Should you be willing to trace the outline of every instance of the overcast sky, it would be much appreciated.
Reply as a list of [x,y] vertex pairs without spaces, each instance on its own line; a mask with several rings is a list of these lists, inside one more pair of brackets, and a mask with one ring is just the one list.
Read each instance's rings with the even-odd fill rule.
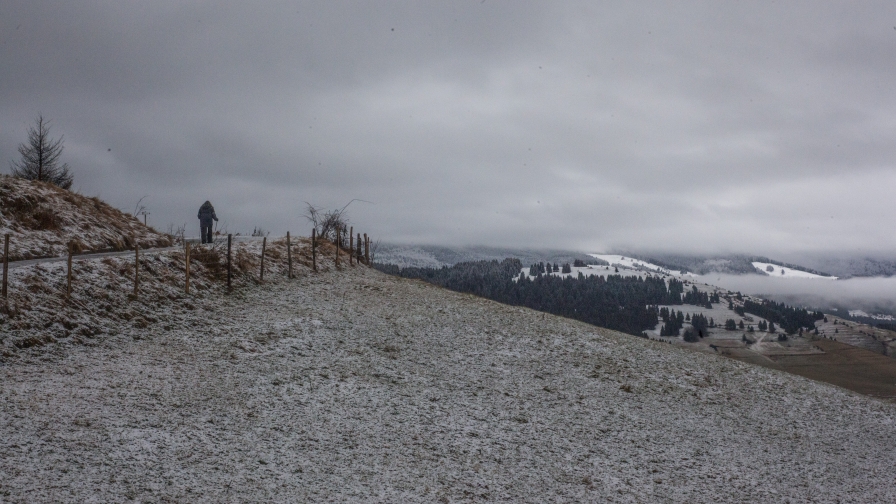
[[306,201],[327,209],[359,199],[348,208],[356,228],[389,242],[570,248],[591,252],[615,248],[784,255],[802,252],[881,253],[896,248],[896,91],[896,2],[523,2],[519,1],[345,2],[55,2],[4,0],[0,7],[0,169],[5,172],[38,112],[52,120],[52,136],[65,135],[64,156],[75,175],[74,189],[130,211],[142,195],[157,229],[186,223],[191,234],[198,234],[197,208],[208,198],[229,231],[247,233],[258,225],[276,234],[311,232],[302,216]]

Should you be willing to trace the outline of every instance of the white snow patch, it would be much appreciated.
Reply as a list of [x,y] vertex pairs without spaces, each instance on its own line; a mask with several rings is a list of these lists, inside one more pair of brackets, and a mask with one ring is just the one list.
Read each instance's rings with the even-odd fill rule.
[[774,278],[788,278],[814,279],[837,280],[839,277],[831,276],[824,276],[798,270],[764,262],[759,262],[755,261],[751,263],[757,270]]
[[880,320],[891,321],[896,320],[896,317],[888,314],[870,314],[862,310],[849,310],[848,312],[850,316],[859,317],[866,317],[871,318],[876,320]]

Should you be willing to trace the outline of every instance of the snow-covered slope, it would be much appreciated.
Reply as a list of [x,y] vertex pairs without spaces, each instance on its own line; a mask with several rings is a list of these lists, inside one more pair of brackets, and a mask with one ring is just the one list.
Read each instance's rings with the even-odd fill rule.
[[47,183],[29,181],[0,174],[0,240],[7,232],[10,236],[10,259],[15,260],[66,255],[69,242],[74,242],[75,252],[131,249],[135,240],[144,248],[164,247],[172,244],[170,238],[145,226],[135,218],[112,207],[97,198],[89,198]]
[[[681,271],[667,269],[649,262],[620,255],[610,254],[588,254],[593,257],[605,261],[612,266],[616,266],[648,272],[678,276],[682,275]],[[689,273],[688,275],[694,276]]]
[[753,261],[752,263],[756,270],[764,274],[777,278],[790,278],[813,279],[818,279],[835,280],[838,278],[834,276],[825,276],[789,268],[770,263]]
[[[516,502],[896,502],[896,436],[896,406],[805,379],[606,330],[569,320],[443,290],[428,284],[388,276],[362,266],[335,268],[324,250],[325,272],[315,274],[302,265],[297,280],[285,280],[280,261],[264,286],[245,280],[231,296],[215,288],[168,301],[164,317],[121,325],[115,333],[84,339],[89,345],[49,345],[27,348],[3,358],[0,372],[0,500],[15,502],[151,501],[212,502],[454,502],[478,500]],[[96,317],[128,307],[126,299],[91,297],[89,288],[77,300]],[[82,277],[106,281],[106,273]]]

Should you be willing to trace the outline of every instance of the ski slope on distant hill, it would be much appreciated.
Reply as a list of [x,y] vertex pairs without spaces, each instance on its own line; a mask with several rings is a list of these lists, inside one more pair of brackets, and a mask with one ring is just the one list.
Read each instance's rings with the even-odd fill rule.
[[838,277],[832,276],[824,276],[781,266],[770,263],[753,261],[752,264],[757,270],[770,276],[780,278],[822,279],[829,280],[837,280]]

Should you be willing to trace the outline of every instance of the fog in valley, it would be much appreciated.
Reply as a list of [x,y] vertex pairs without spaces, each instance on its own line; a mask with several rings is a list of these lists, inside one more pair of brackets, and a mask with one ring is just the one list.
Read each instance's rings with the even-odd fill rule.
[[842,280],[810,279],[783,279],[762,275],[745,275],[709,274],[698,277],[698,281],[704,282],[747,294],[757,295],[795,305],[832,312],[838,315],[846,315],[848,310],[862,310],[870,314],[882,314],[896,317],[896,277],[853,278]]

